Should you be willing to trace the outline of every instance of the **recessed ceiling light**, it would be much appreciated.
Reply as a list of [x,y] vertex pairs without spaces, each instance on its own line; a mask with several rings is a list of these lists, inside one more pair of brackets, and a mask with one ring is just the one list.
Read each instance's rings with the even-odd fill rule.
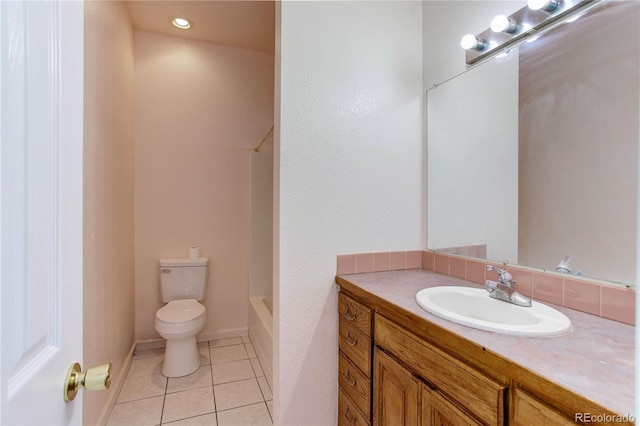
[[192,23],[189,19],[178,17],[173,17],[169,19],[173,26],[180,29],[185,29],[185,30],[190,28],[194,25]]

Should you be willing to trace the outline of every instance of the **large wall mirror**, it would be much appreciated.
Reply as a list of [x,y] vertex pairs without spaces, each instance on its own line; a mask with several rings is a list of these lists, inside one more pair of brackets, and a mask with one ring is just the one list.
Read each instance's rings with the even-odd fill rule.
[[526,43],[505,57],[492,59],[430,89],[427,94],[428,218],[428,248],[555,272],[563,261],[569,273],[630,285],[636,284],[638,201],[638,147],[640,139],[640,2],[610,0],[589,11],[574,22],[562,24],[532,43]]

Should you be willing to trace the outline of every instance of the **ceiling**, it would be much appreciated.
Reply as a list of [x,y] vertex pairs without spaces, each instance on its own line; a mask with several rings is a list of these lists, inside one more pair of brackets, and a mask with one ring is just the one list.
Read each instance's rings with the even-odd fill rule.
[[[275,1],[219,1],[215,0],[185,1],[177,0],[171,1],[139,0],[126,2],[133,25],[136,30],[140,30],[215,43],[273,54],[275,41]],[[182,17],[190,19],[194,25],[188,30],[183,30],[173,27],[170,22],[169,17]]]

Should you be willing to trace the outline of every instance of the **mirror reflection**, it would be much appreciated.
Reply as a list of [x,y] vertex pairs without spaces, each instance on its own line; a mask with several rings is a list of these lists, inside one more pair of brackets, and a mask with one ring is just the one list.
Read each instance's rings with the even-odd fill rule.
[[610,1],[590,11],[575,22],[563,24],[534,42],[525,44],[504,58],[496,58],[472,69],[428,91],[428,247],[448,252],[628,284],[635,284],[638,183],[640,32],[637,23],[640,18],[640,4],[636,2]]

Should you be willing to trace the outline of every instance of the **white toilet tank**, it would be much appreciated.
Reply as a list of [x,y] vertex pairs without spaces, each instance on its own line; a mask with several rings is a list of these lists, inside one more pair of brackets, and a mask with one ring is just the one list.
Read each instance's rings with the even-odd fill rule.
[[167,303],[174,300],[193,299],[200,301],[204,300],[205,296],[206,271],[208,262],[207,258],[192,259],[186,258],[163,258],[159,260],[160,268],[161,294],[163,303]]

